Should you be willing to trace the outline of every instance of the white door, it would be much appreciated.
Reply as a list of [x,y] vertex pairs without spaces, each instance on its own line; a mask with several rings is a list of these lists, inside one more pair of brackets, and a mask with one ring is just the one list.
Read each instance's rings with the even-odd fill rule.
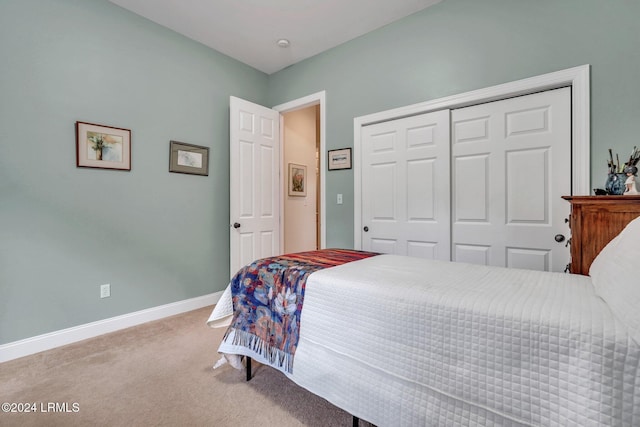
[[571,193],[571,92],[569,88],[564,88],[453,110],[451,114],[452,122],[452,259],[456,261],[549,271],[563,271],[570,259],[566,241],[556,242],[555,236],[569,236],[569,230],[564,220],[569,215],[570,205],[560,197]]
[[450,190],[449,149],[449,111],[445,110],[366,126],[362,129],[362,249],[368,251],[446,260],[450,260],[450,211],[449,204]]
[[280,162],[279,113],[274,110],[231,96],[230,101],[230,270],[231,277],[243,266],[257,259],[280,254],[280,180],[279,176]]

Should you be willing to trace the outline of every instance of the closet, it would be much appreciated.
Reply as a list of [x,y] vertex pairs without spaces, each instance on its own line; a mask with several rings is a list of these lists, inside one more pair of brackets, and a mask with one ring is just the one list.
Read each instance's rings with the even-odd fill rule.
[[567,87],[462,108],[441,110],[363,126],[361,134],[361,241],[363,250],[480,264],[562,272],[569,261],[569,250],[566,246],[568,206],[560,197],[571,193],[571,89]]

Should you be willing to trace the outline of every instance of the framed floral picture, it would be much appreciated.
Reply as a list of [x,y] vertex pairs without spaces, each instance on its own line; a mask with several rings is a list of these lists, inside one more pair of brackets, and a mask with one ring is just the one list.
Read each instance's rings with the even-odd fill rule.
[[208,176],[209,158],[209,147],[201,146],[174,141],[170,141],[170,157],[169,170],[170,172]]
[[288,184],[288,196],[306,196],[307,192],[306,191],[307,166],[289,163]]
[[76,124],[76,161],[77,167],[82,167],[106,169],[131,170],[131,131],[126,129],[89,123],[77,121]]

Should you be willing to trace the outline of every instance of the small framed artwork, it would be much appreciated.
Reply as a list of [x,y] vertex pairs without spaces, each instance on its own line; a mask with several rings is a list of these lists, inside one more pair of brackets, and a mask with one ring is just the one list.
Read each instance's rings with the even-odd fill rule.
[[170,172],[208,176],[209,154],[209,148],[207,147],[184,143],[176,141],[170,141],[170,159],[169,170]]
[[297,164],[289,163],[288,196],[307,196],[306,187],[307,183],[306,182],[307,170],[306,166]]
[[351,169],[352,165],[351,148],[343,148],[345,149],[332,150],[328,151],[328,170],[332,170]]
[[127,129],[76,121],[76,161],[77,167],[81,167],[124,170],[131,171],[131,131]]

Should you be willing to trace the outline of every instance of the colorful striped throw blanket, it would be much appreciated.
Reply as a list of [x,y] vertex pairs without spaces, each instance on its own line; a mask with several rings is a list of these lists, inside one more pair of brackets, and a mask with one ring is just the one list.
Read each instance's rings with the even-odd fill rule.
[[242,268],[231,280],[231,289],[233,300],[234,315],[231,324],[225,334],[223,341],[232,336],[233,344],[248,348],[268,360],[272,365],[291,373],[300,330],[300,317],[303,305],[306,282],[309,275],[315,271],[374,256],[377,253],[338,249],[320,250],[282,255],[258,260]]

